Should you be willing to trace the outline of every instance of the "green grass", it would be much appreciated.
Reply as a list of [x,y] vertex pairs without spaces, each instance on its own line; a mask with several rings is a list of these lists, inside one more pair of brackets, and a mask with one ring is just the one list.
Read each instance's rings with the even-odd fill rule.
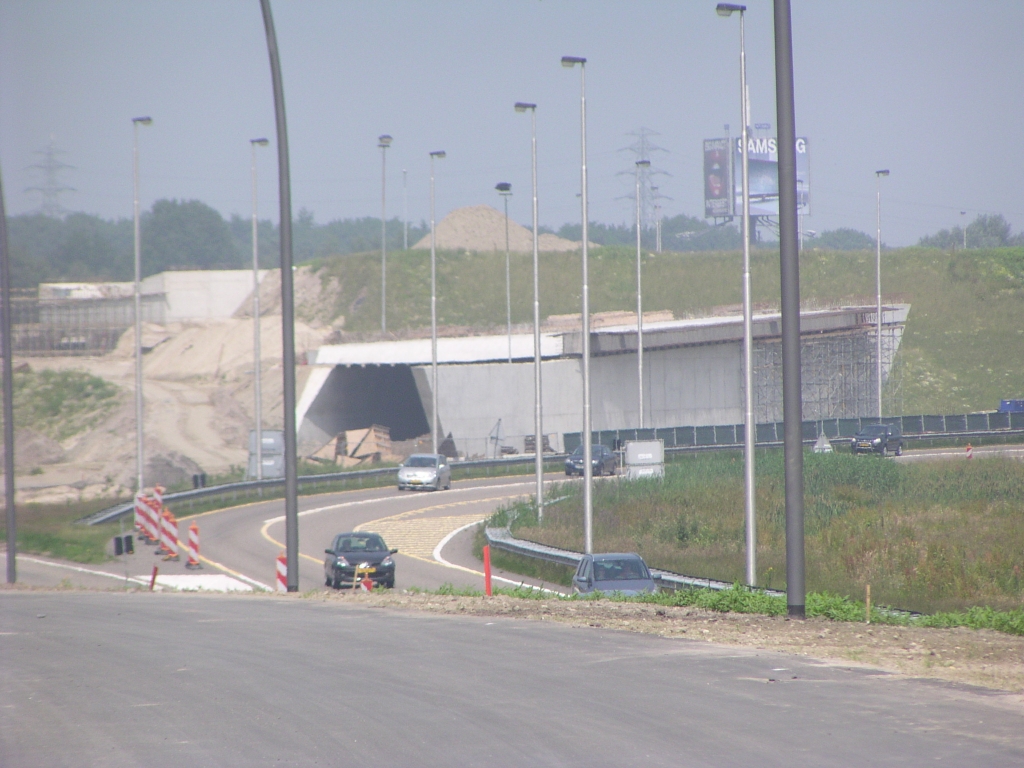
[[[118,522],[95,526],[86,526],[75,523],[77,519],[111,505],[109,498],[95,501],[63,504],[36,504],[18,505],[16,512],[18,553],[32,554],[89,564],[103,563],[112,558],[106,553],[108,542],[121,531]],[[125,533],[131,533],[131,522],[125,521]],[[6,530],[0,530],[0,541],[6,542]]]
[[[888,297],[908,301],[912,306],[897,362],[902,379],[903,414],[960,413],[996,409],[1000,399],[1024,396],[1024,366],[1020,351],[1024,330],[1024,247],[949,253],[935,249],[907,248],[883,252],[883,290]],[[717,253],[647,255],[644,262],[644,301],[646,310],[671,310],[680,318],[741,301],[741,254]],[[440,324],[500,328],[505,322],[504,253],[438,252],[438,311]],[[801,256],[801,297],[805,303],[818,306],[853,301],[874,302],[874,251],[805,251]],[[335,297],[333,307],[320,312],[326,317],[345,316],[345,330],[371,332],[380,326],[379,253],[326,258],[314,264]],[[429,325],[429,253],[422,251],[401,251],[389,254],[389,326],[395,330]],[[632,310],[635,305],[635,251],[624,246],[591,250],[591,311]],[[579,313],[579,254],[541,254],[541,306],[543,316]],[[759,306],[780,304],[778,253],[756,249],[752,256],[753,301]],[[511,264],[513,323],[532,321],[532,256],[513,253]]]
[[[858,597],[869,583],[876,602],[922,612],[962,611],[979,605],[1001,610],[1020,608],[1024,589],[1024,463],[994,458],[971,462],[900,463],[842,453],[823,455],[805,454],[805,540],[807,586],[810,591]],[[637,551],[653,566],[674,572],[735,582],[745,575],[742,460],[738,453],[688,455],[668,465],[664,481],[597,483],[594,492],[594,538],[596,551]],[[768,450],[757,453],[758,586],[785,590],[785,519],[782,451]],[[570,496],[566,501],[547,509],[543,526],[538,526],[534,510],[524,507],[503,509],[493,524],[501,524],[516,512],[512,530],[519,537],[574,551],[583,550],[582,502],[578,484],[551,489],[551,496]]]
[[120,390],[115,385],[83,371],[69,370],[43,370],[38,372],[30,371],[15,373],[13,382],[14,420],[18,428],[30,428],[60,441],[91,428],[106,415],[119,401]]
[[[558,595],[524,587],[492,589],[493,594],[532,600],[593,601],[605,600],[675,607],[690,606],[712,611],[775,616],[786,616],[788,609],[785,598],[735,584],[725,590],[690,589],[636,596],[597,593],[590,595]],[[870,612],[871,624],[946,628],[965,627],[976,629],[990,629],[1014,635],[1024,635],[1024,610],[997,611],[989,608],[973,608],[966,611],[940,613],[929,615],[912,615],[873,605]],[[864,622],[866,618],[865,603],[825,592],[811,592],[806,595],[805,615],[809,618],[823,618],[834,621]],[[409,590],[415,593],[470,597],[483,597],[485,592],[476,588],[460,587],[447,583],[436,590]]]

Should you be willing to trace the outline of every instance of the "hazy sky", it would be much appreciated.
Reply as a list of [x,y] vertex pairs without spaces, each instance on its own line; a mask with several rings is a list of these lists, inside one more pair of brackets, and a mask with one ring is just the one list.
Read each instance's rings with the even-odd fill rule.
[[[482,203],[500,206],[494,183],[512,182],[511,215],[520,222],[529,222],[529,116],[513,112],[514,101],[537,101],[540,222],[553,227],[579,220],[579,71],[560,67],[561,55],[586,56],[591,219],[612,223],[630,221],[633,157],[624,149],[641,126],[659,132],[655,157],[665,214],[702,215],[701,141],[739,127],[739,21],[717,17],[714,0],[627,1],[493,0],[438,2],[275,0],[273,6],[282,60],[291,147],[293,211],[308,208],[319,221],[380,214],[380,133],[395,137],[388,155],[388,215],[402,215],[402,169],[407,169],[409,219],[429,218],[429,151],[444,149],[449,157],[437,164],[437,219],[456,207]],[[155,123],[140,132],[143,206],[161,198],[202,199],[225,214],[250,215],[250,138],[274,135],[273,106],[264,30],[257,0],[74,1],[0,0],[0,165],[9,214],[38,209],[40,196],[23,192],[42,180],[30,167],[52,138],[72,167],[60,180],[77,190],[62,197],[64,206],[112,218],[131,216],[131,117],[151,115]],[[847,225],[874,234],[876,169],[892,169],[883,186],[883,240],[897,246],[983,213],[1003,213],[1017,232],[1024,227],[1024,2],[968,0],[822,2],[793,0],[797,130],[810,144],[812,213],[804,226],[821,231]],[[752,122],[775,124],[772,3],[750,0],[746,20]],[[277,219],[276,155],[273,145],[259,153],[261,217]]]

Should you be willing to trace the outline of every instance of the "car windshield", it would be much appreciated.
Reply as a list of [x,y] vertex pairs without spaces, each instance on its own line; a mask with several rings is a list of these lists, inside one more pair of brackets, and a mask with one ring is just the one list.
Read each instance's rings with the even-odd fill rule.
[[630,558],[625,559],[600,560],[594,561],[594,579],[599,582],[604,581],[631,580],[648,579],[649,575],[643,563],[638,560]]
[[335,550],[341,552],[382,552],[387,550],[386,546],[382,538],[376,534],[352,534],[339,539]]
[[878,424],[868,425],[862,427],[861,434],[871,436],[884,435],[886,432],[886,425]]
[[[582,458],[584,450],[584,446],[580,445],[575,449],[571,455],[573,457]],[[602,446],[598,445],[594,445],[592,448],[592,456],[596,456],[600,455],[602,450]]]
[[436,458],[429,456],[414,455],[409,458],[404,466],[411,467],[425,467],[434,468],[436,465]]

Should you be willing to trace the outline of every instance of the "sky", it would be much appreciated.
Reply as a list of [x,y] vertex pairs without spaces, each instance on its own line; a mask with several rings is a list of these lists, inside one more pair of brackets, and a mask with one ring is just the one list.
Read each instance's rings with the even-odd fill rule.
[[[276,0],[272,3],[282,63],[290,149],[293,213],[306,209],[320,222],[381,214],[381,133],[395,137],[387,156],[387,214],[418,222],[429,219],[429,152],[444,149],[435,177],[437,220],[456,207],[501,203],[494,184],[511,181],[510,216],[524,225],[530,222],[530,118],[513,110],[514,101],[537,102],[539,222],[553,228],[580,221],[580,70],[560,67],[562,55],[585,56],[590,219],[608,224],[632,221],[634,133],[645,127],[662,151],[651,154],[665,215],[703,215],[702,141],[740,126],[739,19],[718,17],[712,1],[429,0]],[[278,219],[276,140],[267,47],[258,0],[0,0],[0,169],[9,216],[38,209],[39,152],[52,141],[69,167],[58,178],[75,191],[60,196],[64,207],[113,219],[132,216],[132,117],[152,116],[152,125],[138,129],[142,208],[162,198],[203,200],[225,215],[251,216],[251,138],[269,137],[272,145],[257,150],[260,218]],[[818,231],[850,227],[875,235],[877,169],[892,171],[881,183],[883,241],[892,246],[915,244],[919,237],[990,214],[1002,213],[1017,232],[1024,228],[1024,44],[1024,3],[1011,0],[793,0],[796,125],[810,151],[811,209],[802,226]],[[774,36],[772,2],[748,0],[746,46],[752,123],[769,123],[775,135]]]

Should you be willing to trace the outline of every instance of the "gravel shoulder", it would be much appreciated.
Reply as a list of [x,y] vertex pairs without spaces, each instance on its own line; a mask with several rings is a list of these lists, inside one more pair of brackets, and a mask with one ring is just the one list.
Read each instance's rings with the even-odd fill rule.
[[307,594],[308,598],[390,609],[423,611],[442,614],[499,617],[561,622],[574,626],[619,630],[793,654],[839,664],[874,667],[905,677],[927,678],[984,687],[1019,694],[1024,705],[1024,638],[988,630],[897,627],[833,621],[820,618],[802,620],[746,614],[723,614],[690,607],[672,607],[604,601],[529,600],[499,596],[491,598],[392,593],[338,594],[318,590]]

